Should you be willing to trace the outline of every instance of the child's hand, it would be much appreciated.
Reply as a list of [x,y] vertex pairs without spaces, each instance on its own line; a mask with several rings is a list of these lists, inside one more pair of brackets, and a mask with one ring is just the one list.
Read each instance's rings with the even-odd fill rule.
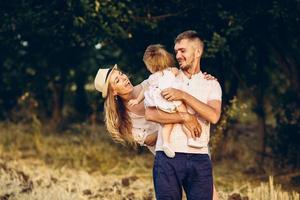
[[137,99],[131,99],[130,101],[129,99],[128,105],[132,107],[133,106],[138,104],[139,103]]
[[179,70],[177,68],[173,67],[171,69],[172,73],[176,76],[179,74]]

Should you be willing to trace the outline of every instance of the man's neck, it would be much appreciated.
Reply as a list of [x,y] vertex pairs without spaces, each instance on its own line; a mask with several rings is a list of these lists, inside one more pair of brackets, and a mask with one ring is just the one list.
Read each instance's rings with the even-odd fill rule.
[[191,76],[198,73],[202,70],[200,70],[200,64],[199,66],[195,66],[187,69],[182,71],[184,72],[183,73],[189,78],[193,77]]

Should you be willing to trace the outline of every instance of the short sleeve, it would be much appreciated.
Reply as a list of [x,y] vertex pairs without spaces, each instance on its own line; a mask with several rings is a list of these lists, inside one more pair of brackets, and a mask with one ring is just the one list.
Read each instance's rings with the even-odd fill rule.
[[149,80],[147,79],[140,83],[140,84],[142,87],[144,89],[148,87],[149,87]]
[[208,101],[213,100],[217,100],[222,101],[222,90],[220,85],[218,81],[213,80],[211,83],[211,89],[208,97]]
[[157,85],[159,80],[161,77],[161,73],[160,72],[156,72],[156,73],[151,74],[147,80],[148,80],[148,84],[152,86],[156,86]]

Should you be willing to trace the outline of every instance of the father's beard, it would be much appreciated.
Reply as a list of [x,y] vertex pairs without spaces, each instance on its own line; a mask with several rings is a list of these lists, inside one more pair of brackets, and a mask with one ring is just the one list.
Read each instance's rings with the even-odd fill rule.
[[195,58],[193,58],[190,62],[185,64],[186,65],[181,65],[179,60],[178,62],[180,67],[180,69],[181,69],[185,71],[186,71],[191,68],[192,68],[192,67],[194,64]]

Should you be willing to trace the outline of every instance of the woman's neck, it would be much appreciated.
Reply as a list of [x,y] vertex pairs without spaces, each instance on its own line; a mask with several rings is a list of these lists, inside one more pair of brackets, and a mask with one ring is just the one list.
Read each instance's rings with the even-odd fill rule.
[[138,88],[140,87],[135,86],[134,88],[133,86],[133,90],[129,93],[120,95],[119,94],[120,98],[125,102],[123,103],[127,103],[129,100],[137,98],[139,94],[139,92],[140,92],[142,91]]
[[135,86],[132,91],[128,94],[121,97],[125,105],[128,110],[129,111],[142,116],[145,114],[145,110],[143,101],[138,104],[134,106],[129,106],[128,103],[129,100],[137,98],[140,92],[142,92],[142,88],[139,84],[138,86]]

